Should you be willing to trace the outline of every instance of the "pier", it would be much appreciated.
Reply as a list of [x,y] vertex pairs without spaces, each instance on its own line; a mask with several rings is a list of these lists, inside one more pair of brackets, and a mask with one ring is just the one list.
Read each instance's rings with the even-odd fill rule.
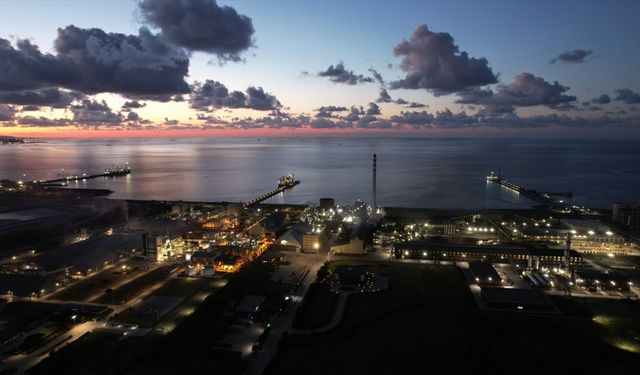
[[55,179],[34,181],[36,183],[47,185],[61,183],[91,179],[103,177],[116,177],[129,175],[131,172],[130,166],[126,165],[125,166],[105,169],[104,172],[100,173],[90,174],[84,173],[80,175],[71,175]]
[[300,183],[299,179],[288,184],[281,186],[267,193],[261,195],[249,201],[244,203],[244,207],[248,207],[254,205],[270,198],[291,188],[292,188]]
[[558,202],[550,196],[557,195],[569,197],[569,198],[573,196],[573,192],[551,193],[540,192],[533,189],[528,189],[505,179],[500,176],[500,174],[496,175],[492,173],[486,177],[487,181],[494,182],[518,193],[528,198],[549,206],[567,206],[562,202]]

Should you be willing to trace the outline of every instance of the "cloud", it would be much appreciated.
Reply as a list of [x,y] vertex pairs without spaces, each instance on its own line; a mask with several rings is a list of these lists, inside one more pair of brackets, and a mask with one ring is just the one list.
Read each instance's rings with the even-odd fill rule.
[[319,118],[330,118],[334,116],[334,112],[340,112],[347,111],[347,108],[343,106],[323,106],[315,110],[317,111],[316,117]]
[[84,95],[78,92],[70,91],[64,91],[57,88],[46,88],[46,89],[11,92],[0,92],[0,103],[7,104],[12,104],[26,106],[46,106],[54,108],[65,108],[71,104],[71,103],[84,97]]
[[640,103],[640,94],[626,88],[622,89],[616,89],[615,91],[616,95],[613,100],[624,102],[626,104],[636,104]]
[[219,6],[215,0],[143,0],[138,3],[143,20],[150,25],[160,29],[163,37],[175,44],[193,51],[200,51],[216,55],[220,61],[240,61],[242,52],[253,46],[252,37],[254,33],[254,29],[251,18],[238,14],[236,10],[229,6]]
[[[377,99],[376,98],[376,103],[394,103],[400,105],[404,105],[411,104],[407,100],[400,98],[393,100],[386,89],[382,87],[381,87],[379,91],[379,95]],[[417,104],[418,103],[414,103],[412,104]]]
[[272,95],[264,92],[263,88],[257,87],[251,87],[247,88],[246,93],[235,91],[230,92],[225,85],[219,82],[211,80],[207,80],[203,83],[196,82],[192,87],[192,92],[189,99],[191,108],[202,111],[210,111],[220,108],[246,108],[258,110],[271,110],[281,108],[281,103]]
[[360,116],[365,114],[365,113],[364,109],[360,106],[352,106],[348,115],[344,117],[345,120],[350,121],[355,121],[359,120]]
[[550,64],[553,64],[559,61],[569,63],[582,63],[586,61],[584,60],[594,52],[592,50],[578,49],[567,51],[560,53],[557,57],[550,60]]
[[245,105],[245,108],[248,108],[258,110],[270,110],[279,108],[283,105],[272,95],[264,92],[264,90],[260,87],[248,87],[246,91],[247,97]]
[[330,81],[337,83],[342,83],[350,85],[354,85],[362,83],[370,83],[374,81],[372,77],[366,77],[360,74],[356,74],[352,71],[346,69],[343,62],[341,62],[335,65],[331,65],[324,71],[318,72],[317,75],[321,77],[329,77]]
[[372,102],[368,104],[368,107],[365,113],[368,116],[376,115],[380,115],[381,114],[379,106],[375,103]]
[[483,105],[486,111],[496,113],[502,113],[513,112],[516,107],[524,107],[540,105],[544,105],[556,109],[560,109],[567,108],[568,103],[574,102],[577,97],[564,94],[571,88],[561,85],[557,81],[550,83],[541,78],[529,73],[521,73],[516,76],[513,82],[507,85],[499,85],[495,93],[489,89],[470,89],[459,93],[460,99],[456,102],[464,104],[474,104]]
[[73,115],[73,121],[76,125],[85,126],[108,125],[120,125],[124,120],[123,116],[119,113],[114,113],[104,100],[100,102],[93,100],[85,99],[79,104],[71,106],[70,109]]
[[372,68],[370,68],[369,71],[374,77],[374,78],[379,84],[384,85],[385,83],[385,82],[381,74],[376,70]]
[[142,103],[136,100],[132,100],[134,101],[127,101],[122,105],[122,109],[124,110],[137,109],[142,108],[146,106],[146,103]]
[[392,102],[393,100],[385,88],[380,88],[378,97],[376,100],[376,102],[380,103],[387,102]]
[[606,94],[603,94],[598,97],[593,99],[592,98],[592,103],[601,104],[607,104],[611,102],[611,100],[610,96]]
[[598,117],[573,117],[555,114],[526,117],[520,116],[514,113],[494,113],[480,112],[474,115],[469,115],[465,112],[453,113],[448,109],[431,114],[425,111],[415,112],[405,111],[391,117],[390,121],[394,124],[394,128],[399,128],[407,126],[417,129],[427,128],[450,129],[477,128],[519,129],[530,128],[546,128],[553,127],[576,128],[600,128],[611,127],[626,128],[637,127],[640,122],[640,117],[612,117],[607,115]]
[[437,96],[443,95],[498,82],[498,77],[493,72],[485,58],[477,58],[469,57],[466,51],[460,52],[451,35],[447,33],[435,33],[429,30],[425,23],[416,29],[409,40],[405,40],[395,46],[394,51],[395,56],[402,56],[401,68],[406,74],[405,78],[390,83],[391,89],[424,89],[431,92]]
[[0,91],[13,91],[35,89],[52,86],[69,85],[79,80],[78,72],[70,65],[61,60],[54,55],[41,53],[39,49],[28,40],[17,40],[15,49],[8,40],[0,38]]
[[125,95],[160,95],[188,93],[189,87],[185,80],[188,72],[189,60],[184,51],[168,45],[160,38],[144,28],[140,28],[138,36],[115,33],[107,33],[99,29],[83,29],[73,26],[68,26],[63,29],[58,29],[58,35],[54,43],[59,59],[69,63],[78,74],[79,80],[67,87],[87,93],[111,92]]
[[72,121],[68,119],[64,118],[52,119],[42,116],[37,117],[33,116],[25,116],[18,119],[18,124],[22,126],[35,127],[59,127],[72,125]]
[[420,103],[414,102],[410,102],[407,106],[407,108],[423,108],[428,107],[428,105]]
[[309,123],[309,128],[322,129],[337,129],[352,128],[352,123],[340,120],[333,120],[322,118],[312,119]]
[[415,111],[402,111],[399,115],[395,115],[391,116],[390,120],[395,123],[401,124],[418,125],[431,125],[434,121],[434,116],[431,114],[424,111],[417,112]]
[[60,87],[88,94],[108,92],[126,95],[163,95],[189,92],[189,87],[185,80],[188,72],[189,58],[183,50],[170,46],[144,28],[140,29],[139,35],[128,35],[117,33],[107,33],[99,29],[83,29],[73,26],[58,29],[54,45],[56,55],[42,53],[36,46],[25,40],[18,40],[15,48],[6,40],[0,38],[0,91],[35,90],[45,88]]
[[12,106],[0,104],[0,122],[6,122],[13,121],[15,118],[16,109]]

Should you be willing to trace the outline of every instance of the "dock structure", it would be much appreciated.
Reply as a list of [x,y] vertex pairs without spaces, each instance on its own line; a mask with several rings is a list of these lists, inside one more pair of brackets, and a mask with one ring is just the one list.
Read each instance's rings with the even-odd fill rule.
[[272,197],[289,189],[299,184],[301,182],[298,180],[296,180],[286,185],[279,186],[275,189],[267,193],[263,194],[248,201],[244,203],[244,207],[249,207],[253,205],[257,204]]
[[131,174],[131,170],[129,166],[125,165],[120,167],[110,168],[105,169],[104,172],[91,174],[84,173],[80,175],[71,175],[49,180],[44,180],[34,181],[34,183],[45,184],[43,185],[58,183],[63,183],[97,178],[104,177],[114,177],[125,176]]
[[553,195],[561,195],[569,197],[572,197],[573,193],[572,192],[558,193],[544,193],[533,189],[529,189],[502,178],[500,174],[496,175],[492,172],[486,177],[487,181],[494,182],[518,193],[528,198],[548,206],[556,207],[560,206],[564,207],[563,202],[559,202],[550,197]]

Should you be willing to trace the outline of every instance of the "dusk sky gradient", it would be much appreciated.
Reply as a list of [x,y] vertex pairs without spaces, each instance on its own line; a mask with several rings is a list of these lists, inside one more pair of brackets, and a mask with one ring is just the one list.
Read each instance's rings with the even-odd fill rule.
[[[184,1],[171,4],[158,1],[17,1],[1,1],[0,46],[0,135],[51,137],[208,136],[290,136],[315,134],[425,136],[435,135],[640,138],[640,25],[637,21],[640,5],[637,1],[432,2],[336,1]],[[178,12],[170,7],[177,6],[188,13],[198,4],[197,19],[187,17],[172,25]],[[55,41],[60,27],[68,39]],[[29,47],[17,46],[26,38]],[[122,108],[127,101],[135,108]],[[42,54],[31,52],[36,45]]]

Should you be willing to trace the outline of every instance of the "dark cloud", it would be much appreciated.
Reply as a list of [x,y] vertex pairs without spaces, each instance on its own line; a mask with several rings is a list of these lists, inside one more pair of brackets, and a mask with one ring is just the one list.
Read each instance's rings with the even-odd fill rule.
[[151,25],[160,29],[162,34],[166,39],[175,44],[193,51],[200,51],[216,55],[222,61],[241,61],[240,54],[253,45],[252,37],[254,33],[254,29],[251,18],[238,14],[236,10],[229,6],[219,6],[215,0],[143,0],[138,3],[143,19]]
[[89,94],[109,92],[125,95],[167,95],[189,92],[189,87],[185,80],[188,72],[189,60],[185,52],[181,49],[170,46],[144,28],[140,29],[139,35],[128,35],[116,33],[107,33],[99,29],[83,29],[73,26],[58,29],[58,35],[54,42],[55,55],[41,53],[38,48],[27,41],[21,40],[17,42],[15,48],[6,40],[0,38],[0,91],[34,90],[43,88],[60,87]]
[[380,103],[387,102],[392,102],[393,100],[385,88],[380,88],[378,97],[376,100],[376,102]]
[[59,127],[72,125],[72,121],[68,119],[64,118],[52,119],[45,117],[41,116],[37,117],[33,116],[25,116],[18,119],[18,123],[20,126],[39,127]]
[[126,117],[126,121],[132,121],[136,122],[141,120],[140,116],[135,112],[133,111],[129,111],[131,112],[128,112]]
[[417,112],[415,111],[403,111],[398,115],[393,115],[390,120],[395,123],[401,124],[418,125],[428,125],[433,124],[434,120],[434,116],[431,114],[424,111]]
[[275,109],[281,107],[281,103],[272,95],[264,92],[264,90],[260,87],[248,87],[246,91],[247,97],[246,102],[244,107],[257,110],[270,110]]
[[7,122],[12,121],[15,119],[15,115],[16,111],[14,107],[7,105],[0,104],[0,122]]
[[427,25],[421,25],[413,33],[410,40],[404,40],[394,48],[394,54],[402,57],[401,69],[406,73],[405,78],[390,83],[391,89],[425,89],[437,96],[448,94],[474,87],[495,83],[499,80],[489,66],[486,59],[469,57],[466,51],[460,52],[451,35],[447,33],[435,33],[429,30]]
[[592,103],[601,104],[606,104],[611,102],[611,100],[610,96],[606,94],[603,94],[598,97],[593,99],[592,102]]
[[80,126],[114,125],[120,125],[124,120],[123,116],[119,113],[113,112],[104,100],[100,102],[93,100],[85,99],[79,104],[70,106],[70,109],[73,115],[73,123]]
[[39,48],[27,40],[17,40],[15,49],[8,40],[0,38],[0,91],[9,91],[30,90],[53,86],[65,86],[76,84],[80,80],[79,73],[73,66],[53,55],[40,52]]
[[341,62],[335,65],[331,65],[324,71],[318,72],[317,75],[321,77],[329,77],[330,81],[337,83],[342,83],[350,85],[354,85],[362,83],[370,83],[374,81],[372,77],[366,77],[360,74],[356,74],[352,71],[346,69],[343,62]]
[[334,112],[340,112],[347,111],[347,108],[342,106],[322,106],[316,110],[317,112],[316,117],[319,118],[330,118],[334,116]]
[[373,76],[374,78],[379,84],[384,85],[384,80],[381,74],[376,70],[372,68],[370,68],[369,71]]
[[352,123],[340,120],[333,120],[322,118],[312,119],[309,123],[309,128],[322,129],[337,129],[352,128]]
[[117,33],[106,33],[99,29],[83,29],[73,26],[68,26],[63,29],[58,29],[58,36],[54,43],[58,58],[71,64],[81,79],[68,87],[87,93],[111,92],[125,95],[169,95],[189,92],[189,87],[185,80],[188,72],[189,62],[188,56],[180,49],[169,46],[160,38],[142,27],[137,36]]
[[360,116],[365,114],[365,113],[364,109],[360,106],[352,106],[348,115],[344,117],[345,120],[350,121],[355,121],[359,120]]
[[127,101],[122,105],[122,109],[124,110],[137,109],[142,108],[146,106],[146,103],[142,103],[136,100],[132,100],[134,101]]
[[165,117],[164,125],[173,126],[178,125],[179,123],[179,121],[174,119],[170,119]]
[[408,104],[410,103],[406,100],[401,98],[399,98],[394,101],[396,104],[403,105]]
[[64,91],[57,88],[46,88],[46,89],[11,92],[0,92],[0,103],[20,105],[27,106],[31,105],[40,106],[46,106],[54,108],[65,108],[71,104],[71,103],[84,97],[84,95],[78,92],[68,91]]
[[414,102],[410,102],[407,106],[407,108],[423,108],[428,107],[428,105],[420,103]]
[[259,87],[251,87],[247,88],[246,93],[235,91],[230,92],[225,85],[219,82],[211,80],[207,80],[203,83],[195,83],[192,87],[192,92],[189,99],[191,108],[201,111],[210,111],[220,108],[246,108],[258,110],[271,110],[280,108],[281,104],[272,94],[265,93],[263,89]]
[[403,112],[399,115],[394,115],[390,119],[396,129],[407,126],[418,129],[425,128],[453,129],[472,128],[489,128],[512,129],[537,128],[559,127],[572,128],[637,127],[640,119],[639,117],[612,117],[607,115],[598,117],[573,117],[555,114],[523,117],[513,113],[478,113],[474,115],[469,115],[464,112],[453,113],[448,108],[433,115],[425,111],[417,112]]
[[529,73],[521,73],[515,77],[513,82],[507,85],[498,85],[495,94],[492,90],[486,89],[470,89],[459,93],[460,99],[456,102],[464,104],[476,104],[483,105],[486,111],[494,113],[505,113],[512,112],[517,107],[522,107],[542,105],[557,109],[565,109],[570,103],[575,101],[577,97],[565,94],[569,87],[561,85],[557,81],[550,83],[541,78]]
[[379,115],[381,114],[379,106],[375,103],[372,102],[368,104],[368,107],[365,114],[368,116],[375,115]]
[[553,64],[559,61],[561,62],[574,63],[582,63],[586,61],[584,60],[594,52],[592,50],[578,49],[566,51],[559,54],[557,57],[550,60],[550,64]]
[[23,105],[20,110],[22,112],[26,112],[39,111],[41,108],[39,106],[35,105]]
[[627,104],[636,104],[640,103],[640,94],[626,88],[622,89],[616,89],[615,91],[616,95],[613,100],[620,101],[621,101]]

